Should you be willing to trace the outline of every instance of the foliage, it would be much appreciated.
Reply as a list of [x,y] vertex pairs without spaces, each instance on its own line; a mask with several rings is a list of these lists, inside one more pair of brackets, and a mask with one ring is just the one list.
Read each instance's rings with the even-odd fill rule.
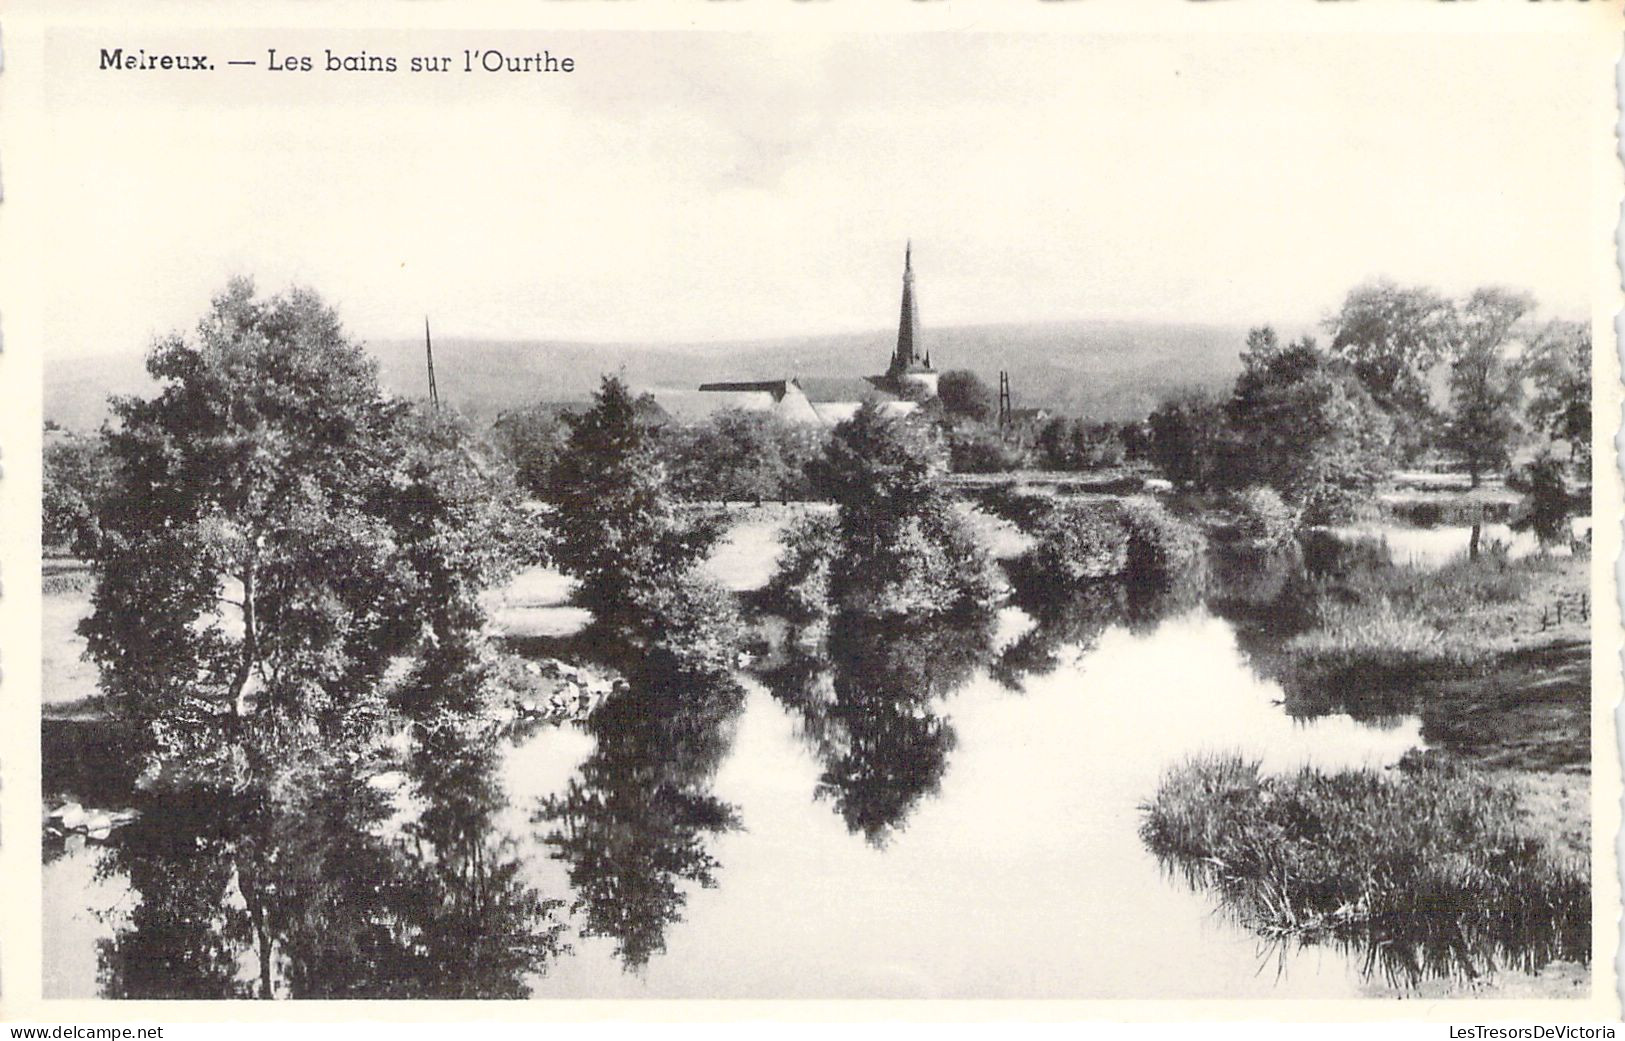
[[1351,376],[1339,370],[1309,337],[1282,347],[1270,327],[1253,330],[1227,411],[1233,430],[1246,449],[1235,458],[1230,477],[1236,483],[1270,486],[1316,522],[1328,521],[1368,494],[1389,468],[1392,424]]
[[544,522],[553,539],[553,557],[559,568],[579,581],[578,598],[603,623],[637,625],[646,619],[645,606],[655,602],[662,590],[706,555],[721,534],[713,520],[681,514],[649,431],[638,419],[633,397],[619,377],[605,376],[591,408],[566,418],[570,433],[567,449],[554,468],[549,511]]
[[1553,439],[1568,441],[1571,458],[1589,462],[1592,424],[1592,348],[1590,327],[1586,323],[1554,320],[1548,323],[1533,336],[1522,362],[1522,375],[1533,385],[1528,411],[1534,425]]
[[[154,345],[147,367],[161,388],[153,399],[119,398],[104,438],[119,479],[100,507],[93,613],[81,626],[108,693],[122,713],[141,723],[172,764],[189,754],[239,772],[256,755],[276,755],[319,736],[365,732],[383,706],[381,681],[392,658],[479,628],[478,592],[500,578],[520,550],[506,540],[518,527],[501,476],[459,423],[381,397],[370,362],[316,295],[303,289],[260,300],[247,280],[237,280],[219,296],[191,339],[175,334]],[[230,736],[220,756],[205,755],[220,727]]]
[[1507,342],[1519,320],[1535,305],[1529,295],[1488,287],[1474,292],[1462,309],[1459,350],[1452,364],[1450,378],[1452,415],[1448,430],[1448,443],[1466,462],[1473,487],[1477,487],[1485,470],[1507,466],[1520,427],[1519,417],[1522,389],[1519,373],[1506,355]]
[[59,430],[47,430],[44,436],[42,486],[42,543],[47,547],[63,549],[79,555],[89,555],[93,550],[98,532],[97,516],[102,499],[108,494],[116,475],[114,466],[101,439]]
[[950,466],[954,473],[990,473],[1009,472],[1021,468],[1024,462],[1024,455],[1020,449],[1007,443],[994,431],[979,425],[963,425],[948,431],[948,443]]
[[1428,373],[1451,356],[1457,335],[1455,310],[1449,301],[1426,287],[1401,287],[1385,280],[1358,286],[1348,294],[1339,313],[1327,321],[1333,356],[1347,364],[1380,408],[1395,418],[1401,438],[1398,448],[1404,458],[1413,458],[1425,448],[1436,417],[1427,386]]
[[1548,452],[1540,455],[1508,479],[1508,486],[1524,494],[1524,522],[1534,530],[1542,545],[1563,544],[1570,538],[1569,520],[1571,512],[1570,495],[1564,473],[1565,467],[1561,460]]
[[1134,581],[1147,584],[1166,584],[1187,575],[1199,561],[1206,545],[1202,533],[1190,523],[1175,517],[1157,500],[1142,495],[1120,501],[1118,509],[1128,537],[1127,576]]
[[638,606],[645,621],[643,634],[648,646],[648,668],[657,674],[673,676],[725,675],[738,665],[738,653],[746,633],[735,595],[716,581],[690,571],[646,592]]
[[782,530],[779,537],[781,548],[778,567],[765,590],[765,601],[768,607],[793,621],[806,622],[822,616],[828,611],[830,596],[829,586],[831,566],[839,550],[839,520],[834,513],[810,513],[798,517]]
[[1167,399],[1148,417],[1150,457],[1167,479],[1177,484],[1202,489],[1220,487],[1228,480],[1228,464],[1237,451],[1232,442],[1223,405],[1207,392],[1191,391]]
[[542,403],[500,413],[490,429],[491,440],[513,468],[519,485],[533,496],[544,499],[548,497],[549,483],[553,469],[567,445],[569,430],[557,408]]
[[1236,535],[1254,549],[1272,550],[1284,547],[1292,541],[1299,523],[1298,511],[1288,504],[1274,489],[1267,486],[1250,486],[1235,497],[1236,519],[1234,529]]
[[687,499],[710,501],[760,501],[774,499],[804,498],[807,492],[805,469],[820,447],[819,432],[804,426],[792,426],[771,413],[731,408],[720,410],[696,426],[665,430],[658,447],[669,468],[674,490]]
[[1555,959],[1589,960],[1591,937],[1591,893],[1588,856],[1557,849],[1529,832],[1516,788],[1493,774],[1412,758],[1399,773],[1353,770],[1326,775],[1308,767],[1284,776],[1264,775],[1256,762],[1223,756],[1189,761],[1165,774],[1151,803],[1143,807],[1142,839],[1155,854],[1183,867],[1194,884],[1213,887],[1240,921],[1266,936],[1296,936],[1357,942],[1382,956],[1387,969],[1412,985],[1426,974],[1475,976],[1506,963],[1533,969]]
[[996,417],[998,408],[996,396],[991,388],[972,370],[957,369],[943,372],[938,379],[938,398],[945,413],[950,416],[960,417],[985,424]]
[[1059,500],[1036,526],[1034,546],[1017,562],[1024,585],[1075,587],[1106,578],[1123,577],[1147,586],[1165,585],[1190,573],[1205,547],[1201,534],[1193,526],[1172,516],[1159,502],[1142,496],[1123,500]]
[[1118,425],[1106,423],[1091,423],[1086,420],[1055,416],[1045,423],[1035,439],[1035,448],[1045,469],[1073,471],[1107,468],[1120,465],[1126,456]]
[[1034,576],[1043,576],[1054,582],[1072,584],[1121,574],[1127,568],[1129,534],[1115,503],[1073,499],[1059,502],[1034,530],[1035,544],[1021,560],[1021,567]]
[[582,936],[610,938],[625,969],[637,971],[665,949],[666,929],[681,921],[690,887],[713,888],[720,863],[710,849],[710,838],[742,827],[737,808],[714,795],[710,784],[732,740],[732,728],[743,704],[743,690],[726,678],[634,676],[631,690],[608,701],[586,723],[596,743],[564,791],[539,800],[532,822],[550,826],[543,839],[567,868]]
[[811,467],[815,486],[839,506],[839,552],[829,569],[831,602],[846,610],[875,615],[898,613],[932,614],[991,601],[1000,585],[993,562],[959,515],[938,480],[943,469],[941,448],[926,426],[888,416],[874,403],[865,403],[851,419],[837,426],[824,456]]

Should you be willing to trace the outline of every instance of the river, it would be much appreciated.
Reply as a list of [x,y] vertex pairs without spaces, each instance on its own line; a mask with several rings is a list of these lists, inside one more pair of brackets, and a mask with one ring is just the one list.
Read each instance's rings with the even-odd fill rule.
[[[1358,951],[1265,944],[1155,858],[1139,839],[1140,810],[1165,770],[1192,756],[1239,751],[1272,769],[1390,766],[1422,743],[1417,717],[1295,719],[1284,711],[1282,688],[1255,672],[1232,624],[1198,602],[1160,611],[1035,618],[1013,606],[960,630],[920,632],[857,622],[835,628],[824,656],[777,653],[715,691],[633,690],[583,722],[539,726],[482,747],[425,746],[404,751],[399,770],[334,783],[337,814],[303,803],[285,822],[255,823],[252,843],[211,807],[148,814],[101,845],[77,839],[47,850],[44,899],[46,996],[424,996],[866,998],[890,997],[1339,998],[1384,991]],[[559,603],[568,589],[540,572],[520,581],[498,613],[512,632],[557,636],[581,622]],[[256,937],[247,881],[301,856],[295,876],[251,891],[272,907],[270,935]]]

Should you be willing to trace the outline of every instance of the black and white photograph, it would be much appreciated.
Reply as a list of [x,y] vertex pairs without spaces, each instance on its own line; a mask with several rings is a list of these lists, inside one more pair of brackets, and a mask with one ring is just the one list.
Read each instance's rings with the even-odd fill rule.
[[[9,895],[38,920],[39,995],[79,1001],[381,999],[1177,999],[1425,1005],[1518,998],[1615,1016],[1619,478],[1613,229],[1620,186],[1610,85],[1620,41],[1578,15],[1521,32],[639,32],[71,23],[43,31],[33,157],[8,158],[7,206],[24,198],[38,226],[39,447],[38,780],[7,776],[7,796],[39,807],[38,873]],[[7,701],[32,743],[36,700],[7,654]]]

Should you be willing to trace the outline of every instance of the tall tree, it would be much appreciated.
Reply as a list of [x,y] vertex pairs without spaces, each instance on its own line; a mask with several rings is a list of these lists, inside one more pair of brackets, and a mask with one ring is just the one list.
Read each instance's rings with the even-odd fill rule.
[[261,299],[248,280],[236,280],[218,297],[192,337],[173,335],[155,344],[146,367],[161,386],[155,398],[118,398],[104,436],[117,481],[102,503],[93,566],[97,580],[92,615],[81,625],[106,689],[125,714],[148,725],[158,751],[171,751],[170,763],[228,765],[250,744],[269,754],[296,734],[354,733],[384,708],[383,674],[392,658],[453,634],[451,626],[478,626],[476,594],[506,566],[500,544],[486,544],[501,505],[493,501],[474,447],[449,428],[430,435],[411,407],[383,399],[371,363],[316,294],[302,289]]
[[1330,519],[1366,495],[1389,468],[1392,422],[1373,403],[1357,379],[1327,356],[1309,336],[1283,346],[1267,327],[1253,332],[1227,409],[1231,426],[1245,450],[1236,456],[1232,469],[1234,484],[1271,486],[1314,519]]
[[839,550],[829,572],[831,599],[845,609],[876,615],[899,613],[932,614],[989,601],[996,584],[991,560],[956,512],[939,479],[945,468],[942,448],[927,425],[887,415],[880,406],[870,401],[835,429],[824,456],[811,467],[815,486],[839,506]]
[[1359,286],[1349,293],[1339,313],[1327,321],[1333,356],[1347,363],[1377,404],[1396,418],[1401,435],[1401,452],[1411,456],[1425,447],[1429,433],[1438,420],[1426,383],[1429,373],[1451,356],[1456,339],[1455,314],[1450,301],[1426,287],[1402,287],[1385,280]]
[[943,372],[939,378],[938,387],[938,397],[945,413],[979,422],[986,422],[996,417],[998,405],[993,390],[972,370],[957,369]]
[[1545,325],[1533,336],[1523,360],[1522,371],[1532,390],[1528,413],[1534,425],[1553,439],[1569,442],[1570,460],[1589,460],[1592,423],[1592,346],[1590,326],[1586,322],[1554,320]]
[[1460,310],[1458,351],[1452,363],[1450,379],[1452,413],[1448,431],[1449,443],[1467,465],[1473,488],[1478,486],[1485,471],[1507,465],[1520,428],[1519,413],[1522,391],[1519,375],[1508,353],[1509,343],[1519,322],[1534,308],[1534,300],[1527,294],[1494,287],[1476,289]]
[[580,582],[578,598],[604,622],[642,624],[645,608],[708,552],[720,534],[717,525],[682,515],[650,431],[639,419],[637,401],[619,377],[605,376],[589,410],[567,417],[571,436],[550,480],[552,509],[544,522],[554,538],[553,555],[557,566]]

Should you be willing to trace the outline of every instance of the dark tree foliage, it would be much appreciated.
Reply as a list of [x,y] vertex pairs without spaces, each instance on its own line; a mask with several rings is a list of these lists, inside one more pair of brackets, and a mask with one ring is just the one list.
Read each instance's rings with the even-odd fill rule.
[[1431,402],[1427,382],[1429,373],[1452,356],[1457,337],[1455,309],[1449,300],[1424,287],[1401,287],[1385,280],[1357,287],[1348,294],[1340,311],[1327,322],[1333,356],[1348,364],[1379,407],[1395,418],[1401,438],[1400,452],[1408,458],[1426,448],[1439,417]]
[[506,411],[498,416],[491,428],[491,440],[514,469],[519,485],[532,496],[543,499],[548,497],[552,472],[568,442],[569,430],[558,408],[543,404],[537,404],[525,408]]
[[1448,428],[1448,442],[1466,465],[1475,488],[1486,471],[1507,466],[1520,429],[1520,408],[1523,390],[1519,372],[1508,356],[1508,344],[1518,323],[1535,305],[1527,294],[1492,288],[1476,290],[1462,308],[1459,324],[1459,348],[1451,366],[1450,381],[1452,414]]
[[[364,733],[386,706],[382,680],[391,659],[479,627],[478,592],[501,577],[513,562],[514,502],[502,489],[503,470],[484,459],[469,433],[454,419],[430,416],[380,395],[371,363],[316,295],[302,289],[261,300],[245,279],[222,292],[192,338],[174,335],[154,346],[147,367],[161,387],[155,398],[118,398],[104,440],[118,478],[99,509],[93,612],[81,627],[115,707],[145,727],[168,766],[241,775],[243,755],[275,757],[295,742]],[[232,739],[221,745],[210,732],[223,728]]]
[[1024,454],[1018,447],[1006,443],[996,431],[975,423],[966,423],[950,428],[947,433],[950,467],[954,473],[990,473],[1009,472],[1020,468],[1024,462]]
[[567,418],[571,437],[554,470],[546,527],[553,539],[552,557],[559,568],[579,581],[578,599],[604,623],[642,625],[650,602],[707,554],[721,533],[716,522],[687,516],[680,509],[650,431],[639,421],[633,396],[620,378],[606,375],[590,409]]
[[[122,831],[101,870],[125,874],[136,898],[129,920],[99,946],[102,985],[108,997],[144,999],[256,997],[323,998],[517,998],[529,996],[530,978],[543,972],[563,951],[562,901],[545,897],[526,882],[517,839],[495,827],[496,812],[508,803],[495,775],[496,750],[487,739],[471,739],[451,726],[415,731],[404,775],[423,808],[391,836],[382,825],[395,809],[387,795],[342,754],[309,754],[277,765],[252,789],[235,793],[196,785],[144,795],[141,817]],[[255,966],[252,977],[241,978],[243,964]]]
[[822,436],[817,428],[791,425],[768,412],[727,408],[690,427],[665,430],[658,447],[671,472],[673,489],[685,499],[704,501],[739,501],[756,502],[805,498],[807,491],[806,466],[821,448]]
[[1551,438],[1568,442],[1571,461],[1589,463],[1591,452],[1592,412],[1592,342],[1590,326],[1586,323],[1554,320],[1542,327],[1531,340],[1523,360],[1522,374],[1532,387],[1528,413],[1534,426]]
[[825,639],[813,652],[795,655],[767,679],[774,696],[800,717],[802,737],[824,766],[813,796],[830,802],[853,834],[862,834],[870,844],[881,848],[905,828],[913,809],[938,791],[957,740],[952,725],[942,713],[943,701],[991,658],[995,620],[990,612],[971,611],[924,623],[900,615],[885,619],[849,612],[838,613],[831,622]]
[[941,449],[929,425],[890,417],[875,403],[865,403],[851,419],[837,426],[824,456],[810,467],[815,487],[839,506],[839,551],[828,572],[829,590],[833,603],[842,608],[877,615],[896,613],[934,614],[991,600],[998,584],[991,559],[966,526],[938,481],[944,468]]
[[1053,417],[1040,428],[1034,445],[1041,467],[1053,470],[1078,471],[1108,468],[1120,465],[1125,457],[1125,447],[1121,439],[1118,425],[1107,423],[1092,423],[1086,420],[1066,417]]
[[710,837],[741,827],[737,808],[714,796],[710,783],[730,746],[735,721],[743,705],[743,691],[732,680],[720,677],[674,682],[651,674],[636,678],[631,691],[606,703],[587,724],[597,740],[594,750],[563,793],[540,800],[533,821],[548,827],[542,838],[567,866],[575,898],[572,911],[582,917],[581,935],[611,938],[625,969],[636,971],[665,950],[666,929],[681,921],[686,901],[684,882],[714,888],[720,864],[710,850]]
[[101,438],[48,428],[44,434],[42,488],[42,541],[45,547],[85,556],[92,553],[99,530],[97,517],[102,499],[108,494],[116,475],[113,463]]
[[1508,485],[1525,496],[1521,525],[1533,529],[1543,545],[1566,544],[1571,535],[1569,524],[1572,507],[1563,461],[1546,451],[1508,478]]
[[1321,520],[1334,518],[1368,495],[1391,466],[1392,423],[1349,372],[1322,352],[1310,337],[1283,346],[1268,327],[1253,331],[1226,413],[1240,449],[1227,472],[1229,486],[1268,485],[1312,517]]
[[938,383],[938,398],[945,414],[984,423],[996,418],[998,408],[997,399],[992,389],[972,370],[947,370],[940,375]]
[[1222,487],[1227,481],[1227,467],[1235,452],[1223,404],[1205,391],[1190,391],[1164,401],[1148,418],[1150,457],[1168,480],[1180,485],[1198,488]]

